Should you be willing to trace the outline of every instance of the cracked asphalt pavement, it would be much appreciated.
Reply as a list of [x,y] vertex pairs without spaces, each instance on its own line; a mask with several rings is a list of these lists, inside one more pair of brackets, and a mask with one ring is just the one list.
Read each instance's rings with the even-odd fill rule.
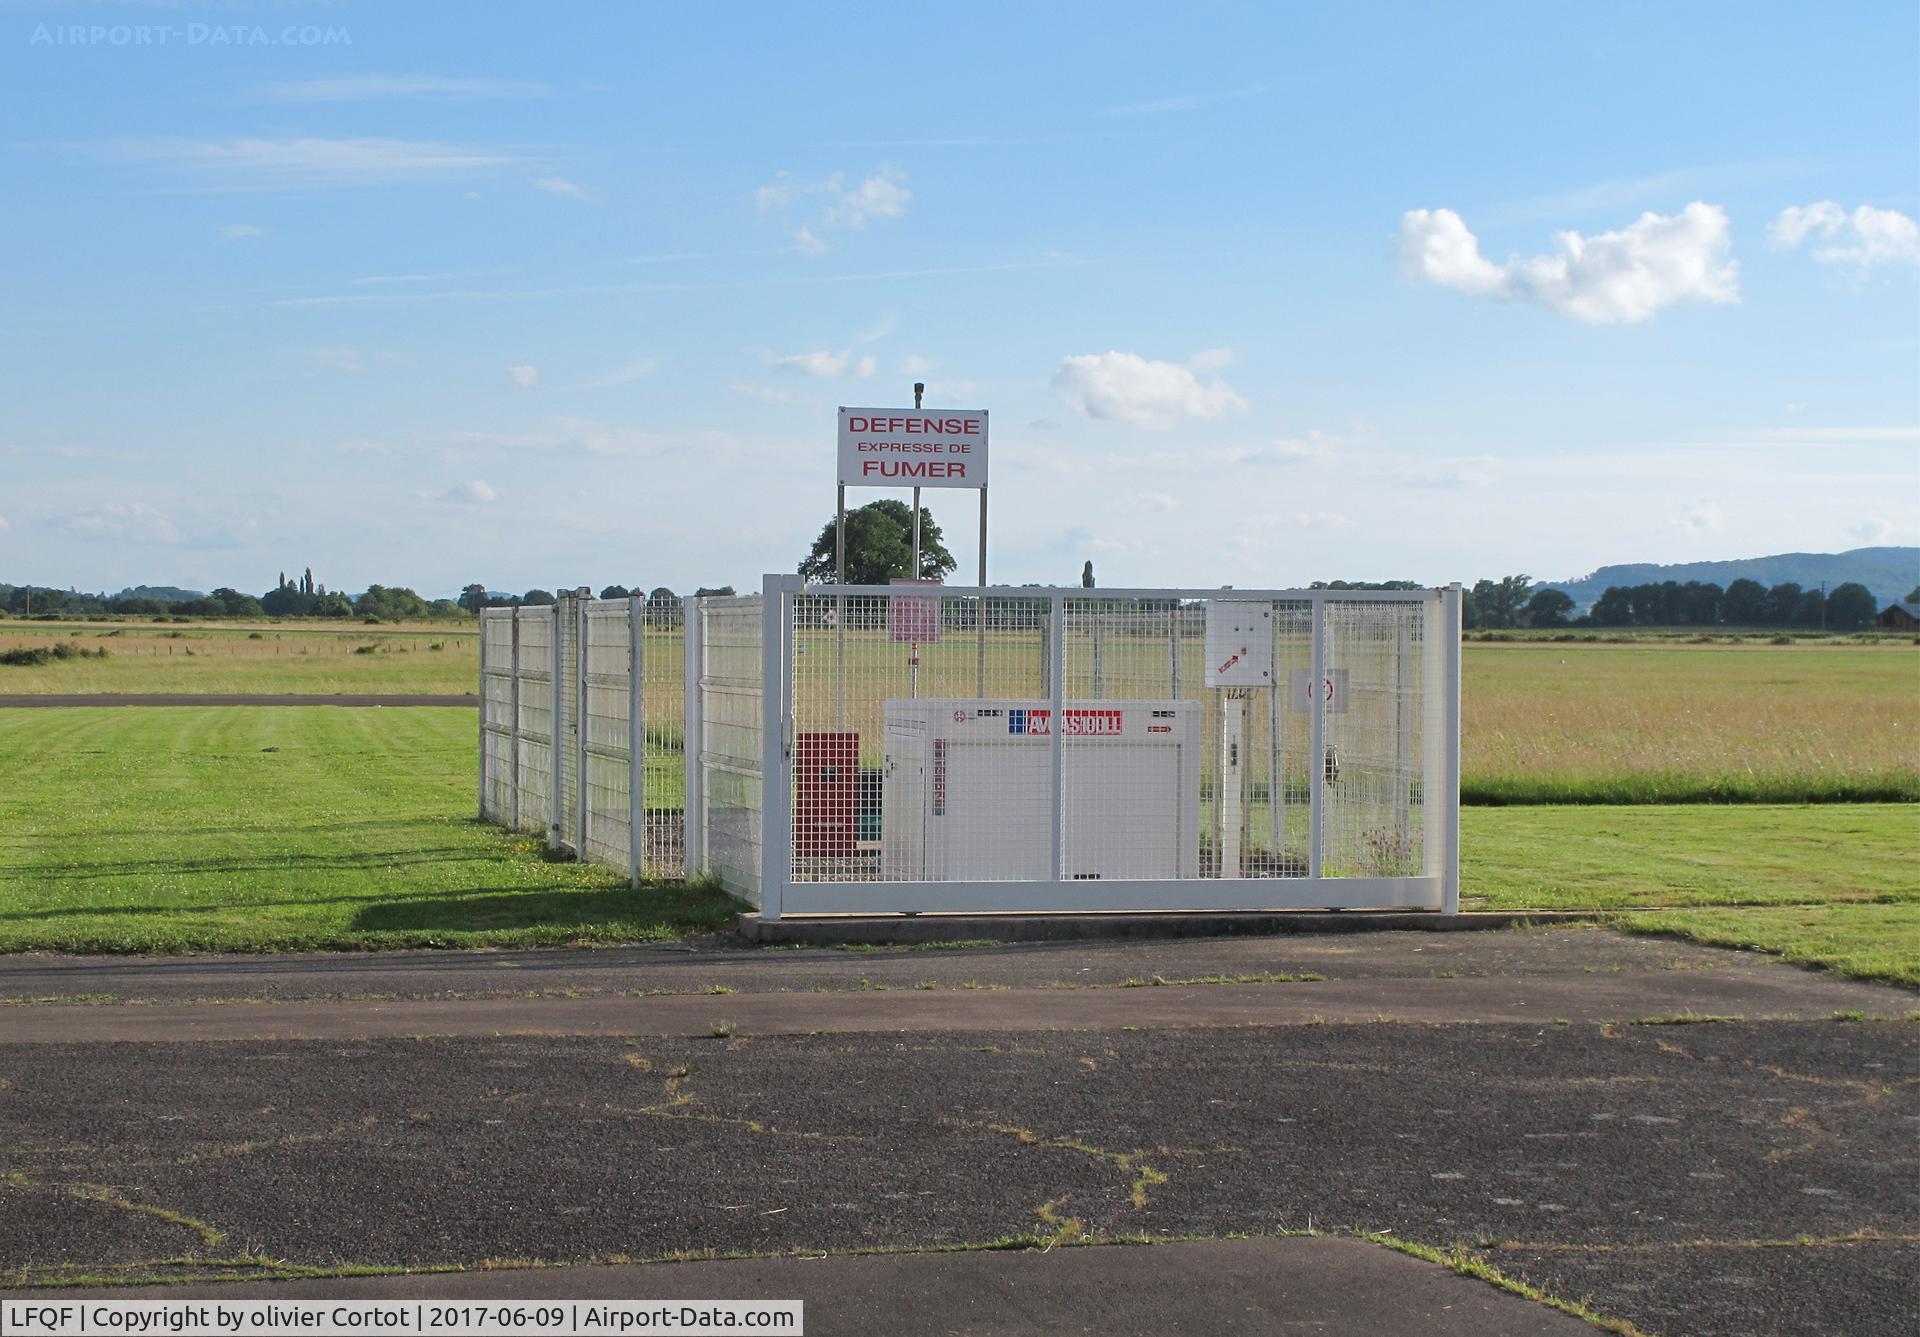
[[[1852,1010],[1902,1017],[1915,996],[1732,953],[1573,929],[1491,934],[1032,947],[1001,953],[841,953],[523,954],[540,973],[609,972],[598,988],[653,989],[730,970],[742,993],[794,987],[783,1008],[832,1007],[882,967],[912,979],[998,972],[1024,1011],[1048,1006],[1043,986],[1174,972],[1184,978],[1307,970],[1351,981],[1471,981],[1476,973],[1557,988],[1731,973],[1754,1000],[1793,999],[1801,1019],[1649,1024],[1598,1020],[1221,1023],[1211,1000],[1319,988],[1303,983],[1189,985],[1195,1022],[1175,1008],[1136,1028],[1119,1012],[1075,1030],[992,1025],[991,1010],[962,1027],[908,1031],[871,1024],[819,1034],[647,1033],[272,1038],[274,1005],[206,1008],[256,1019],[247,1039],[126,1041],[104,1038],[140,1005],[54,1008],[97,1029],[23,1043],[23,1021],[46,1007],[0,1007],[0,1284],[275,1275],[277,1269],[476,1267],[490,1260],[586,1263],[726,1254],[945,1248],[1020,1237],[1044,1241],[1370,1232],[1481,1257],[1511,1278],[1659,1334],[1906,1332],[1920,1298],[1920,1027],[1909,1021],[1816,1019]],[[73,963],[24,957],[0,964],[0,992],[31,997],[129,993],[133,976],[198,997],[319,998],[308,963],[241,963],[223,985],[219,961]],[[442,1007],[494,964],[482,953],[400,963],[341,958],[342,970],[378,973]],[[1053,1250],[1110,1260],[1113,1278],[1138,1270],[1139,1249]],[[1544,1332],[1564,1316],[1529,1307]]]

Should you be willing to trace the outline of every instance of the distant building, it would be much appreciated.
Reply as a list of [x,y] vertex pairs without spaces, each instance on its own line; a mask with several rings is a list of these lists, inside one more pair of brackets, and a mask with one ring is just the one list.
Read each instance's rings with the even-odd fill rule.
[[1912,632],[1920,630],[1920,602],[1904,601],[1891,604],[1879,613],[1876,619],[1876,625],[1879,629],[1900,632]]

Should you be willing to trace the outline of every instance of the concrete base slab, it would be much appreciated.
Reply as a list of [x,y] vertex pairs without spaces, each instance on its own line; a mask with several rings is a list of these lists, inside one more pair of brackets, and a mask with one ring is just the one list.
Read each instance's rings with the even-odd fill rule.
[[790,917],[771,921],[750,913],[738,916],[737,931],[747,941],[765,945],[905,945],[983,939],[1005,942],[1197,938],[1257,935],[1358,933],[1392,931],[1466,931],[1596,921],[1606,917],[1603,913],[1584,911],[1510,911],[1453,913],[1377,911],[1324,911],[983,915],[942,914]]
[[[848,1335],[1090,1333],[1264,1335],[1297,1329],[1332,1334],[1416,1333],[1494,1336],[1590,1332],[1579,1319],[1363,1240],[1332,1238],[1269,1238],[1119,1246],[756,1259],[640,1265],[531,1268],[340,1279],[126,1288],[79,1292],[113,1300],[330,1300],[551,1302],[558,1300],[801,1300],[807,1331]],[[77,1291],[47,1292],[65,1300]]]

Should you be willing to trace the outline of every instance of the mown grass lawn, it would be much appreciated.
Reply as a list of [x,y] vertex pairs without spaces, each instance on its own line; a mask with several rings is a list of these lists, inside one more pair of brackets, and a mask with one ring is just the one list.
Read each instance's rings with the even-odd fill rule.
[[[631,891],[615,871],[547,859],[538,838],[506,833],[473,820],[475,714],[457,708],[195,707],[0,710],[0,950],[150,951],[497,945],[656,939],[725,925],[736,906],[715,890],[669,882]],[[1776,951],[1792,959],[1920,985],[1920,889],[1911,852],[1920,833],[1920,805],[1824,804],[1468,808],[1463,814],[1463,895],[1467,908],[1594,908],[1621,911],[1623,925]]]
[[475,716],[471,710],[224,707],[0,710],[0,950],[154,951],[489,945],[656,939],[723,925],[737,907],[715,890],[672,883],[629,889],[620,873],[547,858],[537,838],[510,834],[474,821]]
[[1462,901],[1465,909],[1543,908],[1620,910],[1614,922],[1624,928],[1680,934],[1704,942],[1765,950],[1792,960],[1866,978],[1892,979],[1920,987],[1920,881],[1912,851],[1920,840],[1920,804],[1717,805],[1522,807],[1462,810]]

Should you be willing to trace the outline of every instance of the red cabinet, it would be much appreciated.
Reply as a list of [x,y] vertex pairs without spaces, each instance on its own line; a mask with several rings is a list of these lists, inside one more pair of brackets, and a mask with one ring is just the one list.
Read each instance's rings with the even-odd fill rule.
[[795,739],[795,768],[797,796],[794,818],[794,845],[796,856],[813,858],[850,857],[856,853],[857,808],[860,749],[858,732],[801,732]]

